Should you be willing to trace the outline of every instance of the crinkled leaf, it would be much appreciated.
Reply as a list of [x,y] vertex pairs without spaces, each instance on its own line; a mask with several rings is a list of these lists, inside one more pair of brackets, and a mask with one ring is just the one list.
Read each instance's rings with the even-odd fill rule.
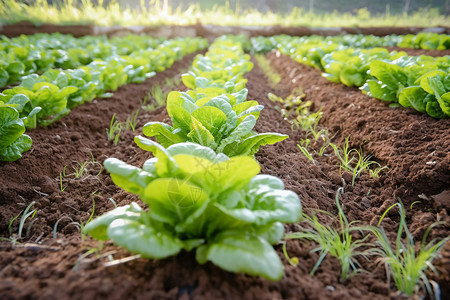
[[108,227],[114,220],[119,219],[140,220],[142,210],[139,205],[134,202],[130,203],[132,204],[116,208],[94,219],[90,222],[85,225],[84,230],[85,233],[89,233],[92,237],[98,240],[108,240],[107,229]]
[[158,141],[163,147],[169,147],[169,146],[177,143],[181,143],[187,140],[180,135],[173,134],[174,128],[167,124],[159,122],[150,122],[145,125],[143,129],[143,133],[147,136],[151,137],[155,137]]
[[32,144],[32,140],[28,135],[24,134],[20,136],[13,142],[6,147],[4,148],[0,148],[0,160],[7,161],[14,161],[22,157],[22,153],[23,153],[31,149]]
[[213,148],[213,149],[216,148],[217,144],[216,145],[214,137],[211,133],[206,127],[193,116],[191,116],[192,122],[191,126],[191,130],[187,135],[188,138],[192,141],[201,145]]
[[404,89],[402,91],[399,95],[399,103],[404,107],[411,107],[418,111],[423,112],[425,112],[426,108],[425,98],[428,93],[418,86],[412,86]]
[[244,234],[239,231],[228,231],[216,236],[213,241],[201,246],[197,249],[196,256],[197,261],[202,264],[208,261],[210,261],[221,268],[229,271],[238,273],[242,272],[256,276],[260,276],[272,280],[280,280],[283,275],[283,265],[279,257],[271,245],[263,238],[249,234]]
[[256,118],[252,115],[248,115],[229,135],[228,137],[222,140],[217,149],[218,152],[222,152],[225,147],[225,146],[241,139],[246,135],[249,134],[254,127],[256,123]]
[[174,178],[163,178],[152,181],[146,188],[142,198],[151,208],[149,212],[151,217],[161,222],[167,223],[174,227],[180,225],[191,223],[202,213],[206,206],[209,199],[207,194],[203,191],[201,187],[195,185],[187,181]]
[[215,107],[209,106],[204,106],[199,108],[192,112],[192,116],[202,124],[211,134],[217,140],[217,136],[222,126],[226,123],[227,119],[226,115],[219,109]]
[[245,139],[241,142],[234,145],[230,145],[224,148],[223,152],[228,156],[243,155],[252,155],[258,152],[260,147],[266,145],[271,145],[284,140],[290,136],[286,135],[277,133],[260,133],[262,134],[257,134],[249,137]]
[[116,219],[108,226],[107,233],[108,237],[112,239],[118,245],[134,253],[139,253],[142,257],[149,258],[160,259],[177,254],[184,246],[183,242],[174,235],[167,232],[158,231],[150,226],[133,220],[125,219]]
[[156,158],[158,158],[155,164],[157,171],[158,176],[167,176],[173,172],[177,169],[176,163],[175,162],[167,150],[159,144],[141,136],[135,136],[134,140],[137,145],[144,150],[152,152]]
[[111,177],[115,184],[121,187],[127,191],[133,193],[140,195],[142,194],[147,186],[154,178],[151,174],[141,169],[128,164],[120,160],[113,158],[107,158],[104,163],[105,168],[111,173]]
[[25,128],[22,119],[20,119],[18,111],[14,108],[7,106],[1,106],[0,109],[0,149],[4,149],[15,141],[25,132]]

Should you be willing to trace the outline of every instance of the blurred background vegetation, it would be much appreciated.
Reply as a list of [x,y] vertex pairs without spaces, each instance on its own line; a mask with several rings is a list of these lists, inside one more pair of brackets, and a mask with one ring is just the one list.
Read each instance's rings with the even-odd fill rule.
[[449,26],[450,0],[282,0],[230,0],[226,1],[212,0],[52,0],[26,0],[22,1],[0,0],[0,24],[9,24],[21,21],[29,21],[37,25],[44,23],[69,24],[92,24],[105,26],[118,25],[163,25],[167,24],[182,25],[199,23],[221,25],[273,25],[318,27],[355,26],[415,26],[419,27],[442,26]]

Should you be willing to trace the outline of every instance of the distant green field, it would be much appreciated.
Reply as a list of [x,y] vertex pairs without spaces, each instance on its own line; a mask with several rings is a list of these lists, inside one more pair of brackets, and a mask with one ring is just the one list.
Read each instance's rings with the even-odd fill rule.
[[[103,26],[122,25],[163,25],[170,24],[181,25],[194,24],[198,22],[204,24],[227,25],[274,25],[320,27],[353,26],[418,26],[422,27],[439,26],[450,26],[450,19],[443,14],[444,8],[443,1],[427,1],[427,5],[421,8],[416,5],[416,1],[411,1],[411,5],[407,7],[409,12],[405,13],[405,1],[393,1],[388,6],[382,1],[376,6],[369,1],[360,1],[357,5],[349,6],[350,1],[337,0],[329,1],[329,8],[332,12],[325,12],[325,1],[311,0],[296,1],[297,5],[292,1],[285,1],[280,4],[275,1],[235,1],[227,2],[223,5],[213,5],[218,1],[197,1],[194,5],[193,1],[186,2],[180,7],[180,1],[156,0],[146,1],[142,0],[128,1],[92,1],[88,0],[76,1],[71,0],[53,1],[37,0],[28,5],[22,1],[3,0],[0,4],[0,24],[12,24],[22,21],[29,21],[37,25],[44,23],[65,24],[91,24]],[[340,13],[336,8],[341,6]]]

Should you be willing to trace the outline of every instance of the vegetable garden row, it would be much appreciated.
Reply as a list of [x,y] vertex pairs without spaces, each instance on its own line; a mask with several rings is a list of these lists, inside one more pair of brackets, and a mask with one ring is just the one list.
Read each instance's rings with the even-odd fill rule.
[[[13,147],[21,153],[29,149],[15,145],[27,126],[37,146],[17,161],[1,163],[2,174],[11,177],[1,192],[8,211],[1,215],[3,233],[10,232],[1,271],[8,278],[0,289],[8,298],[23,297],[40,290],[39,299],[72,281],[65,290],[53,295],[81,298],[79,286],[85,287],[83,297],[107,295],[119,298],[131,294],[138,297],[165,298],[193,297],[324,298],[358,297],[401,298],[406,295],[421,294],[437,297],[448,292],[445,265],[448,259],[448,207],[444,200],[450,181],[448,171],[449,149],[448,57],[406,56],[405,52],[389,52],[383,48],[360,49],[402,40],[397,36],[370,42],[363,37],[303,38],[283,36],[248,40],[238,36],[226,36],[213,41],[205,55],[197,55],[192,63],[182,56],[206,48],[205,39],[147,40],[137,36],[138,44],[156,49],[145,51],[125,46],[130,38],[104,41],[107,55],[87,58],[73,70],[53,61],[48,69],[21,78],[21,84],[2,91],[4,117],[1,133],[16,132],[9,145],[3,146],[2,160],[17,160],[21,155],[9,156]],[[181,59],[180,64],[192,66],[180,76],[187,91],[177,91],[165,75],[174,61]],[[147,92],[158,81],[167,97],[167,107],[142,112],[147,100],[158,102],[156,94]],[[119,123],[113,118],[123,119],[137,108],[132,129],[117,135],[114,144],[107,136]],[[50,158],[38,155],[51,142],[50,153],[55,155],[54,169],[44,169],[45,180],[33,173],[28,181],[15,172],[36,173]],[[18,288],[28,276],[15,273],[19,265],[30,269],[32,279],[19,294]],[[48,100],[66,91],[72,91],[61,97],[65,107],[58,111]],[[244,50],[264,52],[278,48],[255,62]],[[95,92],[75,96],[88,82]],[[371,97],[397,103],[408,108],[395,108]],[[100,123],[90,117],[105,106]],[[435,182],[426,188],[420,183],[424,176]],[[45,274],[35,271],[47,263],[52,267]],[[91,102],[106,93],[113,98]],[[445,36],[429,43],[444,45]],[[42,48],[55,49],[56,39]],[[15,121],[5,117],[14,110]],[[87,238],[86,233],[102,242],[97,243]],[[13,205],[22,202],[24,212]],[[73,40],[74,49],[83,41]],[[412,175],[414,164],[421,170]],[[134,130],[156,140],[137,135]],[[279,82],[270,81],[276,73]],[[351,86],[361,87],[365,95]],[[84,69],[83,76],[73,75]],[[121,83],[107,84],[120,78]],[[164,259],[159,262],[143,258]],[[413,36],[402,41],[415,41]],[[20,234],[11,234],[17,227]],[[240,274],[233,275],[220,269]]]

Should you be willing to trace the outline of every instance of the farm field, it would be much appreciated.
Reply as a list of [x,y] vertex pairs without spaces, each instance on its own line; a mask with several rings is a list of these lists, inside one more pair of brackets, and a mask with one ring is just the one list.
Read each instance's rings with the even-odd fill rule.
[[[434,73],[427,77],[440,79],[442,87],[426,81],[406,80],[410,85],[394,87],[387,101],[376,99],[375,88],[363,90],[366,80],[383,81],[383,77],[366,77],[368,65],[361,66],[364,80],[356,76],[336,76],[337,69],[325,66],[312,52],[325,56],[316,44],[302,56],[293,39],[279,47],[264,40],[267,50],[255,49],[261,40],[253,39],[253,48],[245,37],[223,37],[209,43],[209,51],[201,40],[190,41],[189,51],[166,51],[140,69],[135,64],[115,87],[113,94],[102,97],[113,89],[105,87],[75,105],[67,105],[71,112],[38,115],[36,128],[28,127],[25,132],[33,141],[31,149],[13,162],[0,161],[0,276],[0,294],[3,299],[92,299],[97,298],[208,299],[406,299],[425,295],[445,299],[450,293],[450,245],[449,240],[450,178],[450,127],[448,93],[449,44],[448,37],[427,37],[430,42],[418,49],[397,43],[395,38],[374,42],[390,51],[404,51],[403,57],[431,56],[418,61],[425,70],[425,60]],[[259,163],[262,174],[278,177],[285,185],[269,191],[277,201],[260,204],[258,222],[270,217],[270,230],[284,222],[284,239],[255,221],[239,236],[228,240],[243,246],[256,235],[269,254],[260,254],[258,246],[254,250],[254,258],[245,251],[224,261],[190,239],[191,251],[181,250],[160,260],[143,257],[156,256],[167,249],[150,247],[140,257],[118,246],[142,249],[108,229],[108,236],[116,242],[96,240],[105,230],[96,218],[114,209],[134,202],[151,212],[152,205],[147,206],[146,193],[136,189],[146,177],[161,176],[156,170],[164,167],[151,162],[152,152],[162,162],[166,152],[146,140],[135,137],[144,133],[170,150],[169,144],[180,139],[203,145],[246,163],[236,168],[223,184],[204,178],[213,188],[204,193],[213,199],[226,184],[239,186],[239,178],[258,169],[252,157]],[[433,257],[433,268],[420,271],[422,285],[413,286],[411,295],[400,293],[378,252],[367,251],[380,246],[376,235],[365,226],[338,234],[339,241],[348,233],[363,245],[355,250],[349,270],[345,271],[337,257],[316,250],[318,243],[294,234],[311,232],[316,220],[328,228],[340,229],[344,218],[346,223],[368,226],[395,245],[399,229],[406,224],[408,231],[401,239],[418,252],[424,237],[424,245],[439,244],[440,252]],[[210,101],[225,96],[239,119],[236,128],[247,122],[256,124],[236,139],[218,135],[213,117],[220,115]],[[145,170],[149,175],[137,170],[138,176],[124,180],[125,164],[114,166],[111,157]],[[4,84],[1,101],[23,92],[15,80]],[[240,143],[257,135],[251,129],[261,135],[266,134],[260,145],[245,148]],[[148,216],[148,228],[171,218],[157,212]],[[281,261],[282,273],[265,258],[271,256],[271,243]],[[174,103],[191,113],[195,121],[183,121]],[[116,61],[146,58],[150,54],[134,56],[125,50]],[[399,57],[387,52],[377,53],[387,65]],[[399,96],[407,88],[422,89],[420,96]],[[359,170],[354,166],[359,158],[365,158],[368,167]],[[186,223],[183,233],[175,238],[186,242],[190,223]],[[182,170],[188,158],[178,159],[171,151],[172,158]],[[210,256],[199,265],[200,248]],[[182,48],[183,38],[173,43],[173,48]],[[205,117],[194,111],[209,107]],[[155,61],[163,61],[168,62],[155,70]],[[273,187],[268,183],[258,192],[262,193]],[[227,195],[226,202],[238,197],[235,193]],[[185,180],[203,182],[194,175]],[[171,123],[170,130],[158,123],[147,122]],[[339,158],[349,153],[347,164]],[[191,126],[184,136],[184,122]],[[241,221],[246,218],[235,213],[233,217]],[[230,225],[232,234],[240,225]],[[156,48],[161,39],[147,48]],[[220,66],[210,71],[210,63]],[[30,115],[23,104],[24,117]],[[250,51],[245,55],[238,45]],[[186,179],[179,172],[176,180]],[[162,233],[166,234],[167,227],[160,227]],[[168,237],[165,245],[173,247]],[[245,202],[253,195],[248,191]],[[329,59],[339,60],[330,53]],[[352,52],[344,47],[337,50]]]

